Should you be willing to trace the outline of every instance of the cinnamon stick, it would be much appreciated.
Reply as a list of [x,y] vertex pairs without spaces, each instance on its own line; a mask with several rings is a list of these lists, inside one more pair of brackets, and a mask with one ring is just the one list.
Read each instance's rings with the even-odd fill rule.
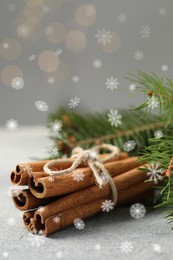
[[[41,211],[39,210],[36,211],[35,215],[36,219],[38,214],[41,219],[41,223],[43,224],[47,218],[60,212],[78,206],[88,203],[92,201],[100,199],[107,196],[111,195],[112,191],[109,184],[105,184],[102,189],[95,185],[88,188],[83,189],[65,196],[43,207]],[[134,184],[144,182],[147,178],[146,172],[136,168],[119,175],[113,178],[113,180],[116,186],[118,193],[118,198],[119,196],[119,192],[124,189],[124,193],[127,193],[126,189],[134,185]]]
[[[74,177],[76,170],[75,170],[70,173],[63,175],[54,177],[54,181],[51,181],[50,177],[46,172],[43,176],[43,173],[32,173],[29,179],[29,183],[28,184],[31,192],[35,197],[40,198],[46,198],[61,195],[70,193],[90,186],[94,184],[95,183],[95,179],[93,175],[92,170],[88,167],[84,167],[86,168],[77,168],[77,170],[81,172],[83,176],[80,181],[76,181]],[[128,158],[123,160],[112,162],[106,163],[104,164],[106,169],[107,169],[111,176],[115,176],[134,168],[140,165],[137,161],[137,157],[130,157]],[[42,177],[45,176],[47,177]]]
[[43,199],[39,199],[34,196],[29,190],[23,190],[16,194],[17,195],[12,196],[12,199],[14,203],[15,207],[22,211],[28,210],[36,208],[40,206],[43,206],[52,202],[56,200],[58,198],[56,197]]
[[[42,161],[41,161],[21,163],[16,166],[16,170],[12,171],[11,176],[11,180],[12,184],[17,185],[26,185],[28,184],[29,176],[32,172],[43,172],[43,168],[46,163],[51,160],[44,160]],[[54,167],[58,170],[64,169],[70,167],[74,161],[74,159],[71,159],[71,162],[66,162],[62,157],[61,164],[57,163],[54,164]],[[109,161],[112,161],[121,160],[127,158],[128,156],[128,154],[124,152],[122,152],[118,155],[120,156],[116,156]],[[100,155],[100,158],[102,158],[106,155]],[[85,165],[81,164],[80,167],[82,167]]]
[[[83,205],[77,206],[73,208],[66,210],[62,211],[59,216],[60,216],[60,221],[55,221],[55,218],[57,215],[50,216],[50,217],[46,219],[44,224],[41,223],[41,220],[38,215],[36,220],[34,220],[30,221],[30,226],[29,224],[28,230],[31,232],[35,231],[33,230],[41,231],[42,234],[46,236],[56,231],[64,228],[72,224],[73,224],[74,220],[78,218],[80,219],[84,219],[101,211],[102,209],[101,207],[103,202],[106,200],[112,199],[110,195],[108,196],[88,203]],[[119,205],[132,201],[133,198],[136,199],[138,195],[150,189],[151,189],[154,184],[155,183],[150,182],[144,183],[145,182],[140,182],[130,187],[125,191],[123,190],[119,192],[118,200],[117,205]],[[24,218],[24,222],[25,224],[25,220]]]

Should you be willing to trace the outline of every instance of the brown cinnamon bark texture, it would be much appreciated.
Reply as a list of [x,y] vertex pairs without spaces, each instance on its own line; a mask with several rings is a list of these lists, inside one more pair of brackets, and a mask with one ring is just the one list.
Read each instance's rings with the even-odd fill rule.
[[[105,202],[105,200],[112,199],[110,195],[103,198],[75,207],[63,211],[58,214],[51,216],[45,220],[44,224],[41,223],[41,220],[40,215],[36,215],[36,219],[34,219],[34,221],[32,216],[28,230],[31,232],[37,230],[37,232],[41,231],[42,234],[47,236],[48,235],[56,231],[64,228],[74,223],[74,220],[78,218],[80,219],[84,219],[97,213],[101,211],[102,209],[101,207],[103,202]],[[130,187],[125,190],[120,191],[119,193],[117,205],[126,204],[124,203],[132,202],[132,200],[137,201],[137,197],[144,192],[150,189],[151,189],[154,184],[151,182],[143,183],[145,182],[140,182]],[[59,221],[55,221],[55,217],[59,216]],[[25,224],[25,219],[24,222]]]
[[[32,172],[43,172],[43,168],[46,163],[51,160],[44,160],[42,161],[41,161],[21,163],[16,166],[16,170],[12,171],[11,176],[11,180],[12,184],[17,185],[26,185],[28,184],[29,176]],[[66,159],[63,159],[62,157],[61,164],[57,163],[55,163],[52,169],[54,168],[58,170],[58,169],[61,170],[70,167],[74,161],[74,159],[71,159],[71,162],[66,162]],[[128,154],[124,152],[122,152],[117,156],[113,157],[110,161],[122,160],[128,157]],[[84,167],[86,165],[82,164],[81,163],[80,167]],[[102,158],[106,155],[100,155],[100,158]]]
[[[35,197],[40,198],[46,198],[70,193],[90,186],[94,184],[95,183],[95,179],[93,175],[92,170],[88,167],[84,167],[86,168],[78,168],[70,173],[63,175],[59,176],[55,176],[53,180],[51,182],[51,178],[48,174],[38,173],[32,173],[30,176],[29,180],[29,184],[28,184],[31,192]],[[105,167],[108,171],[111,176],[116,176],[120,174],[136,167],[140,165],[137,161],[137,157],[130,157],[126,159],[113,162],[109,162],[104,164]],[[76,181],[74,177],[76,172],[76,171],[80,171],[83,175],[83,179],[79,180],[81,181]],[[47,176],[45,177],[42,176]]]

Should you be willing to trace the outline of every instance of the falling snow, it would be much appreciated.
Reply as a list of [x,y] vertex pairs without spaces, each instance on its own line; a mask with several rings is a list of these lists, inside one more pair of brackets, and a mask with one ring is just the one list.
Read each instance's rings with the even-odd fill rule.
[[56,215],[58,216],[54,216],[53,221],[53,222],[57,223],[56,224],[60,222],[61,218],[60,215]]
[[20,25],[19,25],[17,29],[17,32],[19,36],[24,37],[28,36],[30,32],[30,30],[28,26],[24,24]]
[[131,217],[135,218],[136,219],[140,219],[144,217],[146,213],[146,211],[145,206],[139,203],[135,203],[137,204],[133,204],[130,208],[130,213]]
[[114,206],[114,202],[113,204],[112,200],[104,200],[106,201],[102,202],[101,208],[103,212],[104,211],[108,212],[112,210],[113,210]]
[[11,132],[17,131],[19,127],[18,121],[14,119],[10,119],[9,121],[8,119],[5,125],[6,129]]
[[141,32],[142,36],[144,39],[148,39],[151,35],[151,30],[148,26],[148,25],[144,26],[143,25]]
[[49,85],[54,85],[55,83],[55,78],[51,76],[52,77],[48,77],[48,81],[47,79]]
[[161,68],[162,71],[164,72],[168,71],[168,65],[162,65]]
[[102,61],[98,59],[97,59],[93,61],[93,67],[97,69],[98,69],[102,67]]
[[16,219],[11,217],[7,219],[7,224],[11,226],[14,226],[16,223]]
[[121,23],[125,23],[127,20],[127,16],[124,14],[122,13],[118,15],[118,21]]
[[36,56],[37,55],[33,54],[28,57],[28,61],[32,61],[35,60]]
[[45,34],[49,36],[53,35],[54,33],[54,28],[51,26],[46,26],[45,29]]
[[69,101],[68,106],[71,110],[72,107],[73,109],[78,106],[80,102],[80,98],[78,98],[77,96],[72,99],[70,99],[70,103]]
[[61,49],[57,49],[55,52],[55,56],[60,56],[63,52],[63,50]]
[[163,179],[163,175],[162,177],[161,172],[163,171],[162,167],[161,169],[159,163],[154,163],[150,164],[147,168],[148,172],[147,171],[147,176],[149,176],[149,180],[151,181],[155,181],[154,182],[156,185],[159,181]]
[[79,218],[78,218],[74,220],[74,226],[77,228],[75,229],[82,230],[85,228],[85,224],[83,220]]
[[97,34],[95,36],[97,39],[98,43],[100,43],[104,45],[108,44],[106,43],[111,43],[112,36],[110,31],[107,31],[104,29],[100,30],[97,30]]
[[134,84],[130,84],[129,88],[128,88],[130,92],[134,92],[136,89],[136,85]]
[[126,241],[125,241],[121,243],[120,248],[121,252],[125,254],[131,253],[132,252],[134,247],[133,248],[132,242]]
[[41,232],[36,232],[36,230],[33,234],[29,233],[28,234],[29,237],[27,239],[28,242],[30,242],[30,245],[34,247],[38,247],[37,248],[45,244],[45,237],[41,235]]
[[49,107],[48,106],[46,102],[41,100],[37,100],[35,103],[35,107],[40,111],[44,112],[48,110]]
[[150,96],[152,97],[148,98],[147,103],[148,108],[153,109],[158,107],[159,106],[159,102],[157,97],[154,96]]
[[128,152],[134,149],[136,145],[136,142],[133,140],[128,140],[130,141],[125,142],[123,146],[123,149]]
[[78,182],[83,181],[84,177],[84,173],[82,171],[78,170],[77,170],[71,175],[73,176],[73,180]]
[[78,83],[80,79],[79,76],[76,75],[72,77],[73,84],[74,83]]
[[59,152],[57,146],[52,146],[50,147],[49,148],[49,153],[54,156],[58,156]]
[[158,139],[159,139],[163,137],[163,132],[160,130],[158,130],[154,132],[154,137]]
[[160,7],[158,12],[159,12],[160,15],[164,16],[167,12],[166,8],[162,7]]
[[30,166],[31,165],[25,162],[23,163],[21,163],[22,169],[22,171],[29,174],[29,175],[32,174],[32,167]]
[[134,52],[134,58],[139,61],[143,59],[144,55],[142,51],[136,50],[138,51]]
[[113,126],[117,127],[121,124],[122,124],[121,118],[123,117],[118,113],[118,110],[112,110],[112,108],[108,114],[108,120],[111,124]]
[[20,77],[16,77],[12,79],[11,84],[11,85],[14,89],[19,90],[23,88],[24,86],[24,80]]
[[160,245],[158,244],[153,244],[152,247],[154,252],[158,254],[162,253],[162,250]]
[[116,78],[110,77],[112,78],[108,78],[105,83],[105,84],[107,88],[108,89],[112,90],[117,89],[117,88],[119,84],[118,80],[116,79],[118,78]]
[[89,153],[89,157],[93,160],[97,160],[98,158],[98,152],[94,150],[91,150]]
[[48,181],[50,182],[54,182],[56,180],[55,176],[51,175],[48,177]]
[[61,120],[55,120],[55,121],[50,123],[49,125],[49,129],[51,133],[56,134],[58,134],[62,129],[63,125]]

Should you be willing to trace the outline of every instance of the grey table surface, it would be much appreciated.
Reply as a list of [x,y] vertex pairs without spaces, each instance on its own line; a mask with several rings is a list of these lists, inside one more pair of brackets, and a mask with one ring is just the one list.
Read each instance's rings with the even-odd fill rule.
[[[159,210],[153,210],[147,207],[147,211],[145,217],[139,220],[133,219],[129,213],[129,207],[118,207],[113,211],[109,213],[100,213],[95,216],[85,220],[85,229],[81,231],[77,230],[72,226],[61,231],[57,232],[46,238],[29,234],[23,226],[22,219],[22,213],[15,208],[11,200],[9,192],[11,185],[9,179],[10,172],[18,162],[28,161],[33,157],[43,157],[46,153],[46,147],[50,146],[51,142],[48,138],[48,132],[43,126],[36,126],[34,127],[21,127],[18,131],[11,133],[2,128],[0,130],[0,223],[0,259],[13,259],[18,260],[23,259],[27,260],[31,259],[35,260],[40,259],[44,260],[65,259],[79,260],[100,259],[105,259],[109,260],[116,259],[129,259],[133,260],[142,259],[146,260],[155,259],[173,259],[173,232],[171,228],[162,217]],[[129,253],[123,253],[120,246],[127,240],[132,247]],[[157,245],[158,250],[153,250],[154,245]]]

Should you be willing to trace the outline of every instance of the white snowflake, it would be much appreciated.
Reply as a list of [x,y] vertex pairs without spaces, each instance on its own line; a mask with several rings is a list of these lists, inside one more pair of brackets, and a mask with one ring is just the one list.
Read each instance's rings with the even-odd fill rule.
[[108,44],[106,43],[111,43],[112,36],[110,31],[107,31],[104,29],[100,30],[97,30],[97,34],[95,36],[97,39],[98,43],[100,43],[104,45]]
[[154,134],[155,138],[159,139],[163,137],[163,132],[160,130],[158,130],[154,132]]
[[84,177],[84,173],[82,171],[78,170],[77,170],[71,175],[73,176],[73,180],[78,182],[83,181]]
[[17,32],[19,36],[24,37],[28,36],[30,32],[30,30],[28,26],[24,24],[20,25],[19,25],[17,29]]
[[49,148],[49,153],[54,156],[58,156],[59,152],[57,146],[52,146],[50,147]]
[[53,85],[55,84],[55,78],[51,76],[50,78],[49,76],[47,82],[48,80],[48,84]]
[[7,219],[7,224],[11,226],[14,226],[16,223],[16,219],[11,217]]
[[54,177],[56,176],[50,175],[48,178],[49,183],[50,182],[54,182],[56,178]]
[[134,84],[130,84],[129,88],[128,88],[130,92],[134,92],[136,89],[136,85]]
[[71,98],[69,104],[68,102],[68,106],[71,110],[71,108],[74,108],[78,106],[80,102],[80,98],[78,98],[77,96],[75,97],[72,99]]
[[110,77],[112,78],[107,78],[107,82],[106,80],[105,84],[107,88],[108,89],[112,90],[117,89],[117,88],[119,84],[119,81],[118,83],[117,78]]
[[32,61],[35,60],[36,56],[37,55],[33,54],[28,57],[28,61]]
[[54,216],[53,220],[56,224],[60,222],[61,218],[58,214],[57,216]]
[[163,179],[163,175],[162,177],[161,173],[163,170],[162,168],[161,170],[159,163],[154,163],[150,164],[147,168],[148,172],[147,171],[147,176],[149,176],[149,180],[151,181],[155,181],[154,182],[156,185],[160,179],[161,180]]
[[17,131],[19,126],[18,121],[14,119],[11,119],[7,120],[7,121],[5,125],[6,129],[11,132]]
[[168,71],[168,65],[165,65],[165,64],[161,66],[161,70],[164,72]]
[[51,133],[58,134],[62,129],[62,127],[63,125],[61,120],[55,120],[55,121],[50,123],[49,125],[49,129]]
[[41,205],[38,209],[39,212],[44,212],[45,210],[46,209],[42,206]]
[[163,16],[163,14],[164,16],[167,12],[166,8],[162,7],[160,7],[158,13],[159,11],[159,14]]
[[58,251],[56,254],[57,259],[58,258],[61,258],[63,255],[62,251]]
[[151,34],[151,30],[148,25],[144,26],[143,25],[141,32],[142,36],[144,39],[148,39],[149,38]]
[[98,152],[94,150],[91,150],[89,153],[89,157],[93,160],[97,160],[98,158]]
[[10,255],[9,254],[7,251],[3,251],[2,254],[3,257],[6,258]]
[[28,235],[30,236],[27,238],[28,242],[30,242],[31,246],[37,247],[41,247],[40,246],[45,244],[45,237],[41,235],[41,232],[36,232],[36,230],[33,234],[29,233]]
[[149,99],[148,97],[147,104],[148,108],[149,108],[153,109],[158,107],[159,106],[159,102],[157,97],[153,96],[152,95]]
[[11,84],[11,85],[14,89],[19,90],[23,88],[24,86],[24,80],[20,77],[16,77],[12,79]]
[[54,33],[54,28],[51,26],[49,25],[45,27],[45,34],[49,36],[53,35]]
[[143,59],[144,55],[142,51],[136,50],[138,51],[134,52],[134,57],[135,59],[141,61],[139,60]]
[[122,116],[118,113],[118,110],[112,110],[112,108],[108,114],[108,120],[111,124],[113,126],[118,127],[118,125],[122,124],[121,120]]
[[102,61],[98,59],[97,59],[93,61],[93,67],[97,69],[101,67],[102,67]]
[[134,247],[133,248],[132,242],[126,241],[125,241],[121,243],[120,248],[121,252],[126,254],[131,253]]
[[100,175],[100,177],[102,180],[104,184],[110,183],[109,182],[109,178],[103,171]]
[[9,44],[5,42],[4,44],[3,42],[3,47],[4,49],[8,49],[9,48]]
[[22,171],[28,173],[29,175],[32,174],[32,166],[31,168],[30,164],[26,163],[21,163],[22,169]]
[[76,75],[72,77],[72,81],[75,83],[78,83],[80,79],[79,76]]
[[130,208],[130,213],[131,217],[135,218],[136,219],[140,219],[144,217],[146,213],[146,211],[145,206],[139,203],[135,203],[137,204],[133,204]]
[[158,244],[153,244],[152,247],[154,252],[159,254],[162,253],[162,250],[160,245]]
[[133,140],[128,140],[130,141],[125,142],[123,146],[123,149],[128,152],[134,149],[136,145],[136,142]]
[[94,247],[94,249],[98,251],[99,250],[101,249],[101,244],[96,244]]
[[75,229],[82,230],[85,228],[85,224],[83,220],[79,218],[76,218],[74,221],[74,226],[77,228]]
[[103,202],[102,203],[101,207],[102,211],[110,212],[108,211],[113,210],[114,206],[114,202],[113,204],[112,200],[106,200]]
[[49,107],[48,106],[46,102],[41,100],[37,100],[35,103],[35,107],[40,111],[44,112],[48,110]]
[[57,49],[55,52],[55,56],[60,56],[62,54],[63,50],[61,49]]
[[118,21],[122,23],[125,23],[127,20],[127,16],[124,14],[122,13],[118,15]]
[[8,10],[11,11],[11,12],[16,10],[16,5],[13,3],[9,3],[8,6]]

